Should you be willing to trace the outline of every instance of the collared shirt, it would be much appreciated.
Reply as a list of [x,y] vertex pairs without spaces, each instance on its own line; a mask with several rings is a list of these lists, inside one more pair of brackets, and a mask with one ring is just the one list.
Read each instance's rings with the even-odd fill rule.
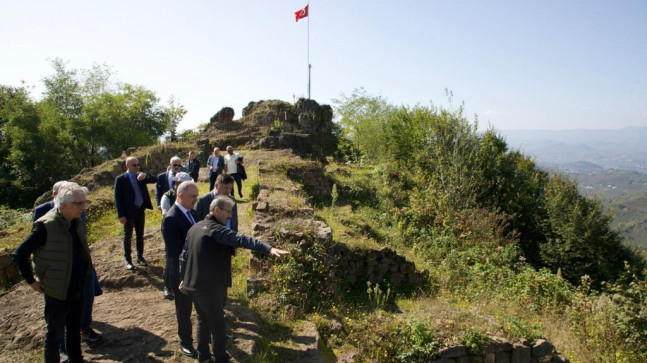
[[[183,215],[189,220],[192,225],[196,223],[195,218],[192,213],[189,212],[193,210],[189,210],[184,207],[176,201],[175,204],[177,208],[181,210]],[[188,212],[191,216],[190,218],[187,214]]]
[[175,173],[174,172],[169,170],[167,173],[167,174],[169,189],[173,189],[173,180],[172,180],[175,175]]
[[237,167],[238,164],[235,162],[242,156],[238,153],[232,153],[234,154],[229,154],[225,155],[224,160],[227,166],[227,174],[234,174],[238,172]]
[[138,174],[134,173],[127,172],[128,175],[135,193],[135,198],[134,205],[138,207],[140,207],[143,203],[143,199],[139,185],[137,179],[137,175]]
[[213,168],[217,168],[218,166],[219,161],[222,156],[215,156],[215,154],[211,161],[211,164],[213,165],[209,165]]

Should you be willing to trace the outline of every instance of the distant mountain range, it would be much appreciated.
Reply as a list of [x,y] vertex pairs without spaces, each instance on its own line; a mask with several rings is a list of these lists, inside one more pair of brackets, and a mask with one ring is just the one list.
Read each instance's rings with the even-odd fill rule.
[[626,241],[642,249],[647,251],[647,128],[632,127],[614,130],[568,130],[560,131],[538,130],[523,130],[501,131],[510,147],[534,158],[539,166],[552,172],[564,174],[578,181],[580,191],[583,195],[596,196],[600,198],[607,209],[616,215],[612,226],[621,232]]
[[589,168],[632,170],[647,174],[647,127],[631,127],[620,129],[606,129],[594,130],[584,129],[562,130],[508,130],[500,132],[506,139],[510,148],[519,149],[526,154],[534,157],[539,164],[551,167],[571,167],[579,170]]

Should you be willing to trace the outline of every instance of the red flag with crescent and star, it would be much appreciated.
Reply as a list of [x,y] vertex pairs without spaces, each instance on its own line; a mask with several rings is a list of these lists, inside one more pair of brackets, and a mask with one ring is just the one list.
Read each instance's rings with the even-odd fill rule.
[[302,9],[301,9],[296,12],[295,11],[296,21],[297,23],[299,19],[302,19],[308,17],[308,9],[309,5],[307,5]]

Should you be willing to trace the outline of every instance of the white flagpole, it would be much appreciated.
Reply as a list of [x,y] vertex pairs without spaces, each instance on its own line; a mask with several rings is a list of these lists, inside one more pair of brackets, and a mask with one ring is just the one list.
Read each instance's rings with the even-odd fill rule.
[[311,67],[312,69],[309,59],[309,23],[310,15],[309,2],[308,5],[308,23],[307,38],[308,36],[307,45],[307,51],[308,71],[308,99],[311,99]]

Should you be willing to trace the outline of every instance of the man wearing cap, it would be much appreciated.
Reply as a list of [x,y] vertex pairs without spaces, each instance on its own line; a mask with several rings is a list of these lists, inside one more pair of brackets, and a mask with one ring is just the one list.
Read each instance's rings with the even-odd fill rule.
[[169,190],[163,195],[160,203],[161,207],[161,211],[164,216],[175,202],[176,198],[176,191],[178,187],[182,182],[189,181],[193,181],[192,177],[188,173],[184,172],[178,172],[172,179],[173,184],[173,188]]
[[124,234],[123,241],[124,249],[125,265],[128,270],[134,270],[131,257],[131,243],[134,226],[136,237],[137,261],[141,266],[147,266],[147,263],[143,256],[144,248],[144,243],[143,239],[145,220],[145,209],[152,209],[152,205],[146,184],[155,183],[157,179],[155,176],[145,173],[139,172],[140,161],[135,157],[128,157],[125,161],[127,172],[115,178],[114,192],[115,200],[119,221],[124,227]]

